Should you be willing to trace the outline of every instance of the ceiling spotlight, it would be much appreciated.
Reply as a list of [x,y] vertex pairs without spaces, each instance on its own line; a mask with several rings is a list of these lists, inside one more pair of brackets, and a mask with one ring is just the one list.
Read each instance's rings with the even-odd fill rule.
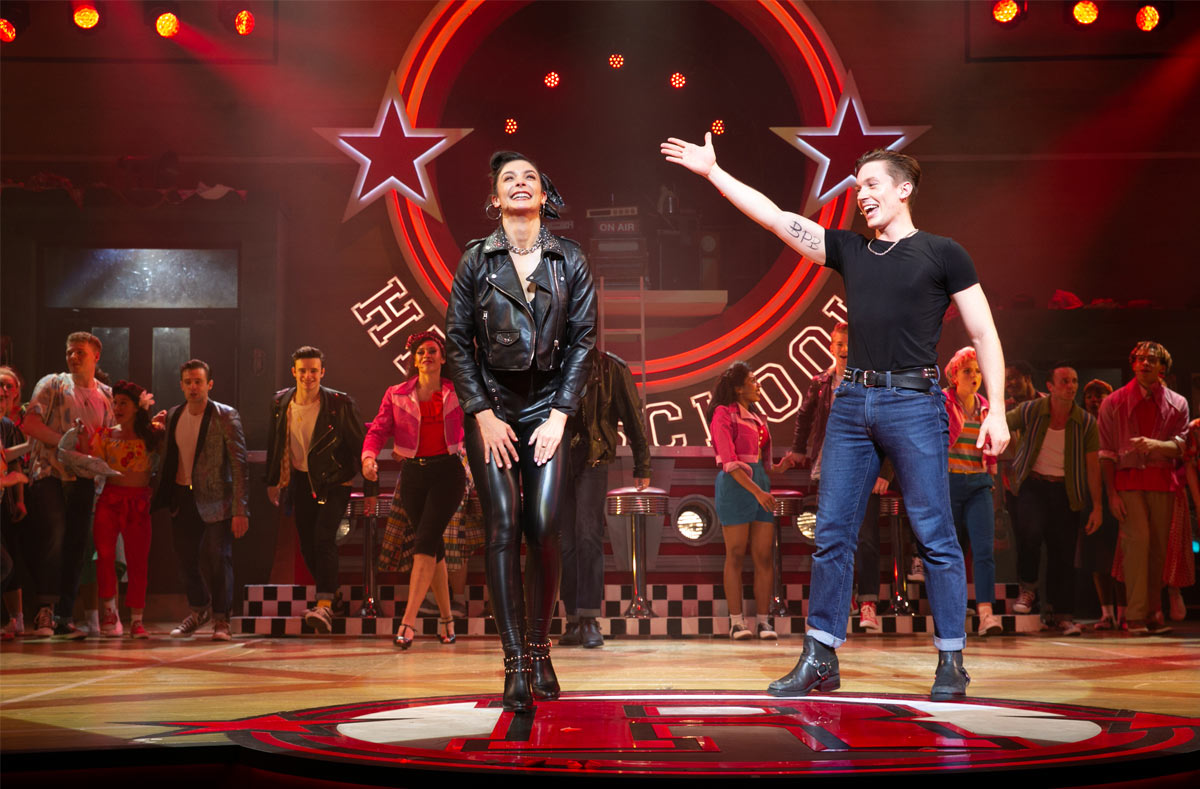
[[725,125],[723,120],[717,119],[712,122],[711,127],[711,132],[715,135],[722,135],[725,131]]
[[251,5],[243,0],[223,0],[217,4],[218,19],[222,27],[241,36],[249,35],[254,29],[255,25],[255,16],[248,6]]
[[151,2],[144,6],[144,22],[153,28],[160,37],[171,38],[178,34],[180,30],[179,3],[173,2]]
[[611,68],[615,69],[619,69],[623,67],[625,59],[622,54],[614,53],[609,56],[608,61]]
[[1150,32],[1163,26],[1169,22],[1173,15],[1173,3],[1166,0],[1162,0],[1158,2],[1148,3],[1140,3],[1135,14],[1135,25],[1141,32]]
[[29,2],[5,2],[0,8],[0,42],[11,43],[23,32],[29,27],[30,19]]
[[992,15],[993,21],[1002,27],[1009,28],[1014,27],[1022,21],[1027,13],[1029,3],[1015,0],[997,0],[992,7]]
[[561,79],[559,73],[552,71],[545,75],[544,80],[543,79],[545,85],[550,88],[556,88],[560,83]]
[[1070,12],[1072,20],[1079,26],[1088,26],[1096,22],[1099,16],[1099,5],[1093,0],[1079,0],[1078,2],[1074,2]]
[[75,2],[73,5],[73,22],[80,30],[92,30],[97,28],[101,21],[101,15],[95,2]]
[[686,78],[681,72],[674,72],[669,79],[669,83],[672,88],[679,89],[683,88],[686,83]]
[[516,120],[512,118],[507,118],[504,123],[504,132],[511,135],[516,133],[518,129],[518,125]]

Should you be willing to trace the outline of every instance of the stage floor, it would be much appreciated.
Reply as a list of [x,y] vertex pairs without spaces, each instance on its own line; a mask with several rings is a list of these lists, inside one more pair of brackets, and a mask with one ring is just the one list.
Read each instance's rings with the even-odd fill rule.
[[[503,685],[500,649],[495,638],[463,638],[447,647],[430,638],[419,639],[409,651],[400,651],[386,638],[281,638],[239,637],[230,643],[212,642],[206,632],[190,642],[170,639],[164,624],[150,640],[95,639],[73,642],[25,639],[5,643],[0,650],[0,748],[7,757],[30,751],[71,751],[153,746],[179,747],[240,742],[237,732],[283,731],[275,714],[318,709],[354,710],[356,715],[394,713],[415,699],[443,702],[458,696],[473,709],[485,709]],[[1070,639],[1048,634],[969,639],[966,655],[971,699],[1024,703],[1034,727],[1041,713],[1032,709],[1065,705],[1186,717],[1192,733],[1200,731],[1200,624],[1186,623],[1167,636],[1089,635]],[[731,642],[725,639],[612,638],[601,649],[555,648],[553,658],[566,698],[643,699],[689,705],[705,702],[678,701],[689,694],[711,700],[727,692],[735,706],[767,704],[765,685],[793,667],[802,640],[793,636],[776,642]],[[936,659],[928,636],[854,637],[840,652],[842,687],[828,698],[858,701],[900,695],[915,702],[927,696]],[[536,715],[553,717],[556,703],[542,703]],[[222,726],[222,722],[256,718],[259,722]]]

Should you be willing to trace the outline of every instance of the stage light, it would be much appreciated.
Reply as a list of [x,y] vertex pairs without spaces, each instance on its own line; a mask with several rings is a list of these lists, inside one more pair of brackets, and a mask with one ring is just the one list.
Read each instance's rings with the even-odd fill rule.
[[624,64],[624,57],[620,54],[614,53],[609,56],[608,61],[611,68],[616,69],[622,68]]
[[518,129],[518,125],[516,120],[512,118],[505,119],[504,128],[504,132],[507,134],[514,134]]
[[1160,23],[1162,16],[1158,8],[1152,4],[1145,4],[1138,8],[1135,17],[1135,23],[1137,28],[1144,32],[1149,32],[1155,29]]
[[96,28],[102,18],[96,6],[92,3],[84,2],[74,4],[73,15],[73,20],[75,25],[82,30],[90,30]]
[[684,87],[686,83],[686,78],[681,72],[675,72],[670,76],[669,83],[674,89],[680,89]]
[[998,0],[992,6],[992,19],[1001,26],[1007,28],[1015,27],[1025,17],[1028,7],[1028,3],[1015,0]]
[[1072,18],[1078,25],[1085,26],[1090,25],[1097,21],[1099,14],[1099,8],[1096,2],[1092,0],[1081,0],[1072,4],[1071,11]]
[[556,88],[561,82],[560,76],[557,72],[551,71],[545,75],[544,80],[543,79],[545,85],[550,88]]
[[725,131],[725,125],[723,121],[719,119],[713,121],[711,127],[711,132],[715,135],[722,135]]
[[152,2],[143,6],[144,21],[153,28],[158,35],[165,38],[169,38],[177,35],[180,29],[179,10],[179,4],[175,2]]
[[255,19],[254,15],[245,2],[223,0],[218,4],[217,11],[220,24],[227,29],[241,36],[249,35],[254,29]]
[[167,12],[159,15],[156,19],[155,24],[156,31],[161,37],[170,38],[178,34],[180,28],[180,24],[178,18],[174,13]]
[[11,43],[29,27],[30,19],[28,2],[5,2],[0,8],[0,42]]

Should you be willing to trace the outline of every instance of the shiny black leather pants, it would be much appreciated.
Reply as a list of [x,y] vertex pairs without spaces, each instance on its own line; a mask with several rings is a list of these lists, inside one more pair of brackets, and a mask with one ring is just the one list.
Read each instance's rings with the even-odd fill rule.
[[[484,461],[483,443],[476,419],[468,414],[464,423],[465,446],[484,516],[487,535],[487,581],[494,616],[506,657],[524,652],[526,643],[546,643],[557,597],[560,567],[558,518],[562,510],[563,490],[569,479],[568,452],[571,435],[568,427],[555,455],[542,467],[534,463],[534,448],[528,444],[531,434],[549,415],[550,380],[534,382],[527,395],[499,386],[497,415],[507,421],[517,435],[518,461],[508,468]],[[527,547],[523,585],[520,558],[522,536]]]

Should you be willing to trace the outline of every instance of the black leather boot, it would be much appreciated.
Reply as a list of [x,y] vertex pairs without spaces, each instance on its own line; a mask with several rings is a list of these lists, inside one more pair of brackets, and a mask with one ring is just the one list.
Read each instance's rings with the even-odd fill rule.
[[790,673],[770,684],[767,691],[770,695],[786,697],[795,696],[804,696],[813,691],[829,692],[840,688],[840,679],[838,661],[835,650],[806,635],[802,654],[796,665]]
[[585,648],[595,648],[603,646],[604,642],[604,638],[599,628],[596,617],[586,617],[580,619],[580,643]]
[[524,653],[509,656],[504,658],[505,678],[503,701],[503,710],[519,713],[528,713],[533,711],[535,707],[531,690],[531,678],[532,672],[530,655]]
[[580,621],[567,622],[565,629],[558,643],[559,646],[578,646],[580,643]]
[[952,700],[965,697],[970,678],[967,672],[963,667],[962,651],[939,651],[938,665],[935,674],[935,679],[930,695],[932,700]]
[[551,643],[547,640],[541,643],[529,643],[528,648],[532,665],[532,677],[531,681],[533,698],[540,700],[554,700],[558,698],[560,693],[560,687],[550,657]]

